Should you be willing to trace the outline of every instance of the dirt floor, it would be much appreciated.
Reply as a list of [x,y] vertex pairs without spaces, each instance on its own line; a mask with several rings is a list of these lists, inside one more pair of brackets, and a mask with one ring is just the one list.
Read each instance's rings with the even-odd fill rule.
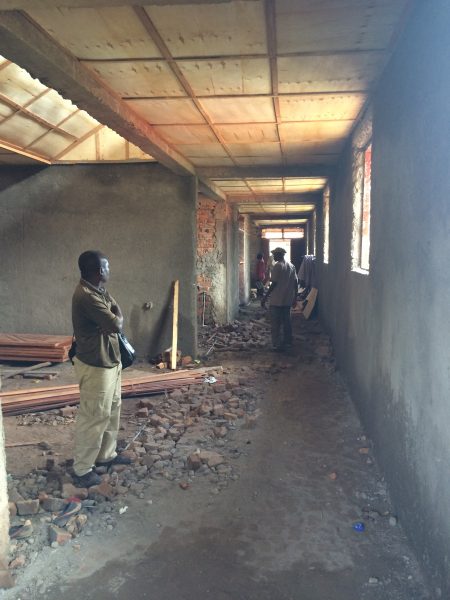
[[[35,530],[31,538],[13,544],[12,560],[22,557],[26,566],[15,568],[16,588],[0,593],[0,600],[79,600],[127,599],[176,600],[329,600],[423,600],[431,598],[389,499],[388,493],[345,387],[335,367],[330,345],[317,323],[295,317],[296,344],[289,354],[272,354],[261,316],[255,304],[242,317],[244,324],[219,332],[220,348],[230,342],[235,352],[210,352],[208,365],[224,365],[223,383],[201,385],[159,398],[153,412],[189,409],[183,418],[192,420],[176,443],[149,430],[146,452],[158,452],[158,462],[143,470],[139,445],[134,449],[139,462],[130,470],[118,473],[120,493],[107,500],[96,497],[93,506],[82,509],[88,519],[81,532],[64,546],[50,545],[47,534],[51,515],[42,510],[34,517],[15,517],[15,524],[31,518]],[[29,496],[48,483],[49,473],[44,466],[49,457],[62,463],[72,455],[73,418],[57,419],[57,413],[49,413],[42,421],[25,426],[23,417],[6,417],[6,441],[47,441],[53,453],[33,447],[7,450],[11,486]],[[136,415],[139,400],[124,400],[121,438],[130,440],[142,422]],[[199,469],[194,471],[188,457],[200,451],[206,458]],[[57,383],[73,378],[70,365],[63,365]],[[212,344],[210,330],[202,335],[207,350]],[[363,523],[364,531],[355,530],[356,523]],[[161,444],[172,449],[164,454]]]

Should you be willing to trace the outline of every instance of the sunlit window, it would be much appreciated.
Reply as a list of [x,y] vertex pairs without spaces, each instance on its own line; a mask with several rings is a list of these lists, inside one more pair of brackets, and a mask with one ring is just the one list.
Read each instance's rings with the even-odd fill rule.
[[324,191],[323,198],[323,225],[324,229],[323,246],[323,257],[324,263],[329,263],[329,240],[330,218],[329,212],[330,210],[330,193],[329,186],[327,186]]
[[268,228],[261,230],[261,234],[262,238],[269,239],[277,239],[281,240],[288,239],[299,239],[304,238],[304,228]]
[[355,133],[353,141],[353,223],[352,246],[352,270],[365,274],[369,273],[370,261],[370,224],[371,202],[372,134],[372,120],[370,111],[364,117]]

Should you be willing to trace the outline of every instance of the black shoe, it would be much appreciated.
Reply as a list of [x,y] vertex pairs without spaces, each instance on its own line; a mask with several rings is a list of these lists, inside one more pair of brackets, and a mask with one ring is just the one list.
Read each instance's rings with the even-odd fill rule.
[[73,479],[75,487],[84,488],[88,488],[100,484],[102,480],[99,475],[97,475],[94,471],[90,471],[82,476],[73,475]]
[[109,467],[115,465],[128,465],[132,464],[132,460],[130,457],[121,455],[122,454],[117,454],[116,457],[108,461],[101,462],[101,461],[95,462],[96,466],[98,466],[103,467],[101,466]]

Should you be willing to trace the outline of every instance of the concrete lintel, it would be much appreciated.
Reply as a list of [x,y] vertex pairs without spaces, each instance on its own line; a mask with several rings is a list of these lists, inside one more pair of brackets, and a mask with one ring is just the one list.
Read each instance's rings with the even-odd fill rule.
[[211,199],[218,202],[226,202],[227,198],[224,192],[216,185],[211,181],[204,178],[198,180],[198,191],[206,196]]
[[124,6],[161,5],[159,6],[172,5],[201,4],[212,4],[227,3],[232,0],[145,0],[145,3],[141,0],[39,0],[38,7],[36,0],[0,0],[0,10],[29,10],[59,8],[63,7],[76,8],[94,8]]
[[280,193],[254,195],[227,195],[227,201],[231,204],[258,204],[262,203],[279,204],[281,206],[285,204],[316,204],[321,199],[322,193],[320,192],[293,193],[289,194],[285,193]]
[[335,167],[328,165],[314,164],[316,165],[304,165],[282,166],[277,165],[271,166],[226,167],[198,167],[197,171],[200,177],[204,177],[210,179],[235,179],[262,178],[266,179],[288,177],[293,177],[297,178],[306,177],[329,177],[333,175],[335,171]]
[[153,157],[162,164],[179,175],[194,175],[195,170],[192,164],[157,135],[152,126],[123,102],[121,98],[106,86],[75,58],[61,47],[22,13],[17,11],[0,12],[0,54],[27,70],[32,76],[37,78],[44,84],[56,90],[64,97],[69,99],[103,124],[106,125]]

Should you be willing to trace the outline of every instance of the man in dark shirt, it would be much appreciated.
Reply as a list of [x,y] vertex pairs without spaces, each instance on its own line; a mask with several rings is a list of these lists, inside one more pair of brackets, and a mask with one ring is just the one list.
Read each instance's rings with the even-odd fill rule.
[[109,261],[100,251],[87,251],[80,255],[78,262],[81,274],[81,279],[75,290],[72,300],[72,317],[74,333],[77,345],[74,365],[80,388],[80,404],[76,420],[75,441],[74,480],[77,487],[89,487],[100,483],[101,479],[93,469],[95,465],[129,464],[131,459],[117,454],[116,449],[117,435],[119,427],[121,400],[121,367],[119,343],[117,335],[122,329],[123,317],[120,307],[103,286],[109,279]]

